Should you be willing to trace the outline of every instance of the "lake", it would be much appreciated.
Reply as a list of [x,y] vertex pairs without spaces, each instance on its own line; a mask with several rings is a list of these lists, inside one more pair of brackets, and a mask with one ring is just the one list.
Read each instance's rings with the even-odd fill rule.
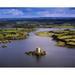
[[[36,31],[32,32],[29,33],[29,37],[27,39],[21,40],[12,41],[12,42],[7,44],[8,47],[6,48],[0,48],[0,67],[75,67],[75,49],[73,48],[71,48],[59,47],[55,45],[57,43],[51,39],[53,38],[47,37],[43,37],[35,35],[35,32],[41,31],[60,30],[57,28],[38,28]],[[47,55],[40,58],[38,58],[34,56],[29,56],[25,54],[23,54],[27,51],[33,50],[32,51],[36,49],[38,47],[40,47],[44,49],[47,53]],[[2,45],[1,43],[0,46]]]

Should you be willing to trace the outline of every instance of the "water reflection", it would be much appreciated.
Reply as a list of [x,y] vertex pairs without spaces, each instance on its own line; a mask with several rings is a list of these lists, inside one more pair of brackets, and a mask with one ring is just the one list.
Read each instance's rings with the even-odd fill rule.
[[35,56],[37,62],[40,62],[42,57],[43,56]]

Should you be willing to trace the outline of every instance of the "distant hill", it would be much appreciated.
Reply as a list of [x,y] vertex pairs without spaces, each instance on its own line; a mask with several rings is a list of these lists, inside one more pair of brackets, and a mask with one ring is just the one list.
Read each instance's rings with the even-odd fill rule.
[[50,23],[48,22],[61,23],[65,23],[63,22],[68,23],[66,22],[71,23],[75,23],[75,18],[71,17],[41,17],[37,18],[0,18],[0,22],[11,22],[22,21],[35,22],[47,22]]

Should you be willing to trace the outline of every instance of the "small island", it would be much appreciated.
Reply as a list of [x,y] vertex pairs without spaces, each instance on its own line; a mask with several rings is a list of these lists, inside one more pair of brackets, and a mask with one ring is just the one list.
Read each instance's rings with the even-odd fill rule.
[[36,48],[36,50],[34,51],[25,52],[25,54],[35,56],[42,56],[46,55],[46,51],[44,51],[44,50],[40,48]]

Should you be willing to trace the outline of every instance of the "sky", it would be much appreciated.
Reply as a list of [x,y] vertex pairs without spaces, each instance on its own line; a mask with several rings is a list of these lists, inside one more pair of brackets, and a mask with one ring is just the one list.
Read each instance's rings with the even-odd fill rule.
[[0,8],[0,18],[32,18],[45,17],[75,17],[75,8]]

